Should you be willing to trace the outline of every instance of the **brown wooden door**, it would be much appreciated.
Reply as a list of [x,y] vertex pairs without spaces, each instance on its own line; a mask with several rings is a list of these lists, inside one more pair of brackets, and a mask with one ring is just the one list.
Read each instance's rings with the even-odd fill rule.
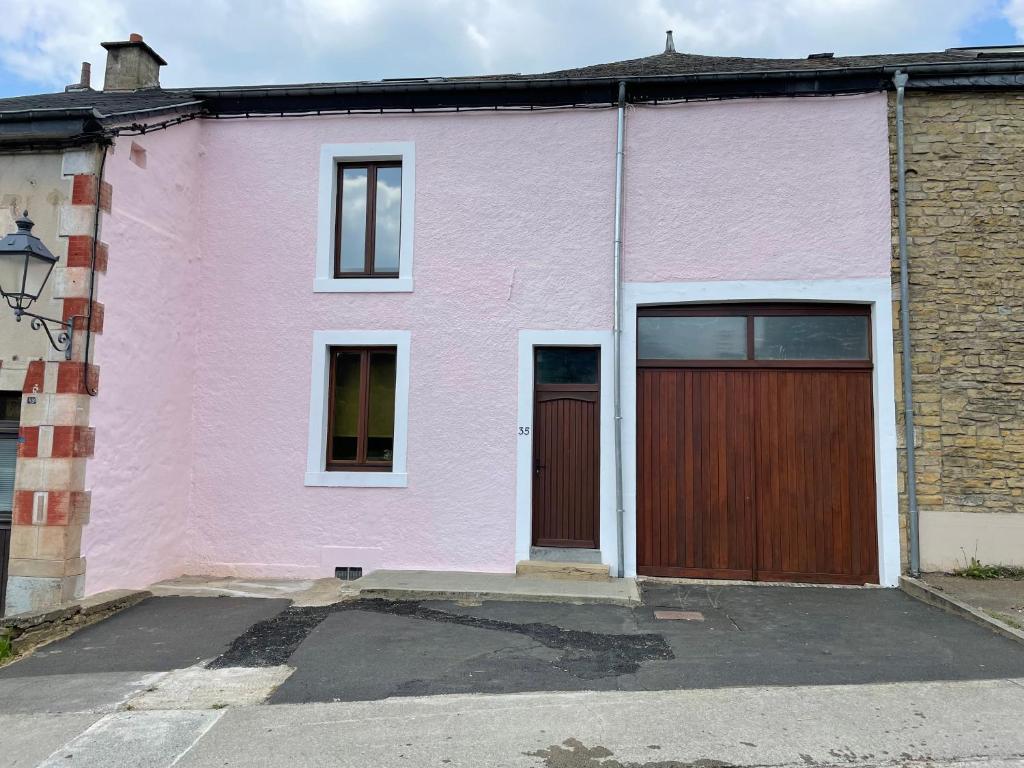
[[[843,583],[871,583],[878,578],[872,372],[866,310],[857,307],[739,306],[684,309],[662,308],[651,312],[653,323],[639,326],[637,478],[637,571],[643,575]],[[821,360],[798,357],[833,351],[837,359]],[[720,357],[686,359],[691,350]],[[758,322],[764,318],[782,318],[780,322]]]
[[638,404],[641,425],[638,452],[638,560],[645,575],[708,578],[752,579],[754,575],[753,448],[749,429],[750,424],[752,373],[744,372],[685,369],[646,369],[639,371]]
[[754,396],[756,456],[756,507],[758,515],[757,560],[758,577],[763,580],[796,580],[843,583],[862,583],[877,579],[877,550],[873,436],[872,379],[870,371],[823,370],[759,371]]
[[599,453],[600,431],[599,350],[595,348],[549,348],[536,349],[533,439],[533,544],[540,546],[597,548],[599,544]]

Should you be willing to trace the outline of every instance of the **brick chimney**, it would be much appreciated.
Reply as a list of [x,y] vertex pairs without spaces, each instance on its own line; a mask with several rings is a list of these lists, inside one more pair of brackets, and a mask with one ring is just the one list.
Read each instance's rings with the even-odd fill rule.
[[66,92],[84,91],[91,90],[91,64],[88,62],[82,62],[81,68],[80,81],[77,83],[70,84],[65,87]]
[[127,41],[104,42],[100,45],[108,51],[103,91],[120,91],[159,87],[159,68],[168,63],[144,42],[141,35],[132,33]]

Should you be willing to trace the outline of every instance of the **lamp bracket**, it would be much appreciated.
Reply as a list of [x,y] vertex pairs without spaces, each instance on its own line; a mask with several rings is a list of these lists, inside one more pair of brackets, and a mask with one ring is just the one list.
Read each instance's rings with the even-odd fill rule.
[[25,310],[16,308],[14,312],[16,321],[20,322],[23,316],[31,318],[31,329],[36,330],[42,329],[46,334],[52,347],[58,351],[63,351],[66,360],[71,360],[74,316],[65,321],[50,318],[32,313]]

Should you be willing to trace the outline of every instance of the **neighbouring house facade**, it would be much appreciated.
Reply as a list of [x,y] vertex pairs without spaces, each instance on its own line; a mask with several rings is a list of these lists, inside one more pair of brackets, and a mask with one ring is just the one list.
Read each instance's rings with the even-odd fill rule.
[[[84,584],[84,562],[78,555],[82,526],[87,522],[88,508],[83,466],[92,449],[87,398],[82,398],[83,355],[69,361],[52,351],[44,333],[31,331],[27,317],[18,323],[8,314],[0,340],[0,606],[11,584],[16,607],[21,586],[36,585],[38,597],[31,604],[55,604],[81,594]],[[85,348],[84,303],[88,301],[88,273],[92,260],[90,228],[98,201],[95,171],[98,153],[91,149],[42,147],[4,155],[0,167],[0,230],[12,233],[23,210],[32,211],[33,233],[47,243],[60,262],[32,310],[43,316],[75,322],[74,336],[79,353]],[[98,303],[92,329],[102,330],[102,307]],[[102,273],[104,255],[100,248],[96,273]]]
[[[1021,215],[1024,198],[1024,96],[1020,74],[982,72],[938,79],[932,73],[908,80],[905,99],[906,183],[914,405],[917,451],[917,501],[920,508],[920,567],[927,571],[951,569],[975,559],[988,563],[1024,564],[1024,247],[1021,237]],[[903,412],[903,391],[898,389],[899,412]]]
[[[547,75],[187,91],[157,88],[161,59],[139,38],[108,46],[107,88],[0,101],[0,181],[43,146],[63,159],[54,183],[98,190],[57,202],[57,231],[38,232],[61,255],[97,244],[101,264],[70,267],[54,285],[67,316],[83,314],[70,361],[51,351],[24,376],[7,605],[10,612],[111,588],[139,587],[184,573],[313,579],[382,568],[512,572],[519,562],[566,552],[605,564],[613,576],[673,576],[895,585],[901,569],[892,250],[889,93],[895,68],[961,70],[976,59],[965,53],[803,60],[724,59],[674,53]],[[75,128],[35,135],[58,110]],[[0,324],[3,370],[17,325]],[[59,493],[68,493],[73,513],[52,513]]]

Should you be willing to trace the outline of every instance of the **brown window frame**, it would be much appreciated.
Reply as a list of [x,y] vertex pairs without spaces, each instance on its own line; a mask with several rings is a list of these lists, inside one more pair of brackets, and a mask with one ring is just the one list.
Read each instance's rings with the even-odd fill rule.
[[[334,266],[334,279],[363,278],[399,278],[399,271],[379,271],[375,269],[375,232],[377,185],[377,173],[380,168],[402,168],[403,164],[400,159],[387,161],[358,161],[338,163],[336,171]],[[355,168],[367,170],[366,230],[364,244],[364,253],[363,270],[359,272],[343,272],[341,268],[343,181],[344,170]],[[400,221],[399,226],[399,243],[402,237]]]
[[[637,359],[637,366],[649,368],[810,368],[838,368],[868,370],[873,369],[872,350],[873,344],[869,305],[854,304],[747,303],[743,304],[648,305],[637,307],[637,333],[639,337],[639,321],[640,317],[699,316],[709,317],[746,316],[746,359],[693,360],[689,359]],[[769,316],[837,316],[863,316],[868,318],[867,331],[868,358],[861,360],[775,360],[755,358],[754,318]]]
[[[395,355],[397,360],[398,348],[392,345],[372,345],[370,346],[330,346],[329,354],[328,415],[325,466],[326,471],[376,471],[387,472],[393,470],[393,461],[371,461],[366,458],[368,446],[369,396],[369,358],[374,353],[389,352]],[[356,460],[333,459],[333,440],[335,393],[335,380],[338,357],[342,354],[360,353],[360,377],[359,410],[357,425]],[[391,438],[394,439],[394,427]]]

